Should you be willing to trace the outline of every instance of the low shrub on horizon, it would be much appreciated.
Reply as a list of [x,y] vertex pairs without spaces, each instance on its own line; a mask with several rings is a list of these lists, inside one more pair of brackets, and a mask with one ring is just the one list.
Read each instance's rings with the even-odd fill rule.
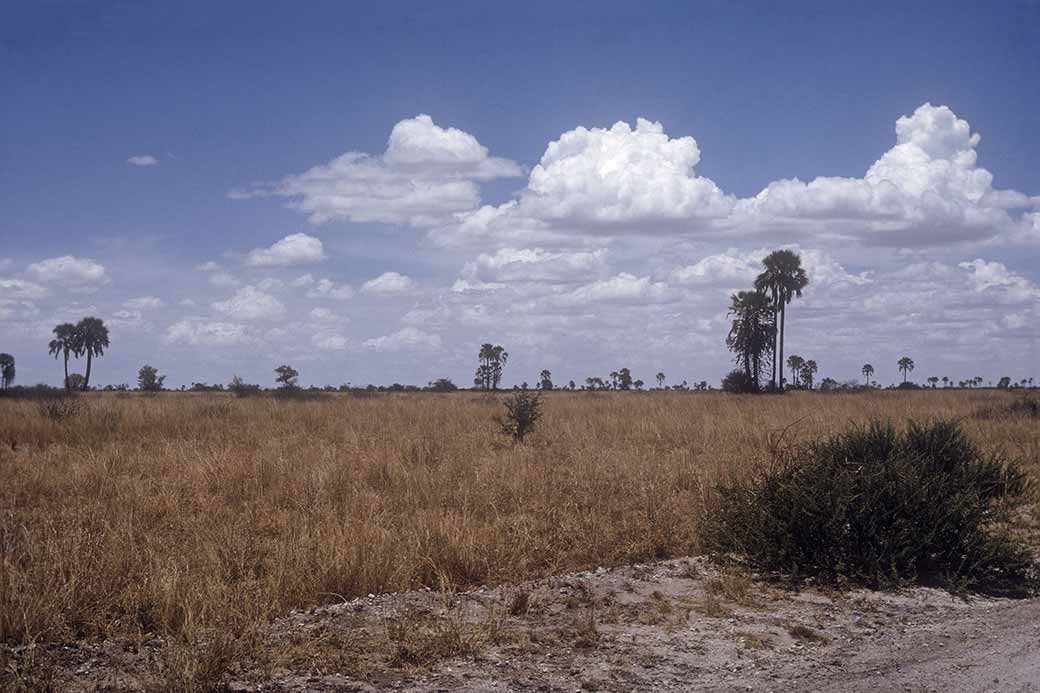
[[715,556],[735,556],[753,569],[798,579],[812,578],[830,583],[850,582],[878,588],[910,583],[941,585],[952,590],[972,590],[1002,594],[1024,594],[1037,592],[1037,569],[1029,547],[1006,528],[1010,512],[1023,502],[1028,480],[1019,466],[994,455],[983,455],[954,421],[938,420],[922,424],[911,421],[904,432],[897,432],[890,423],[876,422],[785,452],[777,452],[773,464],[758,476],[718,488],[717,500],[707,508],[700,529],[705,548]]

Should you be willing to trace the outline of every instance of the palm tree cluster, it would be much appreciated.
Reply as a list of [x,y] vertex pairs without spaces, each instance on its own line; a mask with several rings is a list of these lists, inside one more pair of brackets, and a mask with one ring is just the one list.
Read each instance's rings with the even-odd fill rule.
[[497,390],[509,355],[501,345],[493,345],[489,343],[483,343],[478,354],[479,364],[475,374],[474,385],[479,388],[486,390]]
[[[771,301],[773,322],[773,346],[772,353],[778,355],[772,362],[772,389],[783,389],[782,376],[779,383],[777,377],[777,364],[783,364],[783,358],[786,306],[796,297],[801,298],[803,289],[809,285],[808,275],[801,265],[801,259],[799,255],[790,250],[785,249],[772,252],[763,260],[764,270],[755,280],[755,291],[768,293]],[[777,330],[777,314],[779,314],[779,330]]]
[[[809,282],[808,275],[802,267],[800,255],[786,249],[772,252],[762,261],[764,269],[755,279],[754,290],[740,291],[732,296],[728,315],[733,320],[726,341],[727,347],[734,352],[737,365],[742,367],[741,388],[756,392],[762,390],[762,381],[768,376],[771,390],[783,390],[783,378],[778,376],[778,367],[783,365],[786,307],[795,297],[799,297]],[[801,375],[804,362],[792,367],[796,381]],[[736,382],[732,373],[729,382]]]
[[[103,356],[105,349],[109,347],[109,332],[103,321],[94,317],[85,317],[76,324],[64,323],[57,325],[53,330],[54,337],[49,344],[49,353],[57,358],[64,357],[64,387],[72,391],[74,384],[84,390],[89,389],[93,358]],[[86,371],[81,384],[78,378],[69,377],[68,365],[70,355],[78,358],[85,355],[87,359]]]

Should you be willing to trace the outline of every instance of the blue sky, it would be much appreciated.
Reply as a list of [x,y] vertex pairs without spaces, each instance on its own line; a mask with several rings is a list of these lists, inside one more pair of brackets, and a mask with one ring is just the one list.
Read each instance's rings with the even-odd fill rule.
[[[791,313],[791,350],[818,360],[822,375],[851,379],[871,360],[882,383],[896,380],[895,358],[909,352],[923,376],[1036,376],[1040,240],[1040,141],[1034,130],[1040,99],[1040,3],[872,3],[850,8],[828,3],[654,3],[394,4],[364,9],[345,3],[66,3],[11,3],[0,35],[0,287],[1,349],[17,355],[20,382],[61,380],[45,346],[53,323],[91,312],[113,325],[113,346],[95,371],[101,383],[132,382],[141,363],[157,365],[173,384],[228,380],[233,372],[266,383],[278,362],[293,362],[309,383],[425,382],[444,375],[468,383],[480,341],[500,341],[512,352],[507,381],[533,381],[544,366],[565,382],[629,366],[647,381],[660,369],[678,379],[717,381],[730,363],[724,347],[726,295],[747,284],[760,253],[785,244],[801,250],[819,279]],[[350,151],[367,154],[318,175],[318,168]],[[387,148],[393,131],[401,134],[395,156]],[[404,199],[420,188],[430,199]]]

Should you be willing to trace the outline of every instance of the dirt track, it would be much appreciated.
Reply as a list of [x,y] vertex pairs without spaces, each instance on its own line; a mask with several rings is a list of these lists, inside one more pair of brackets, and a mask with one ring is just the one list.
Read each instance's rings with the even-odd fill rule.
[[[527,614],[505,618],[498,644],[491,644],[476,656],[443,660],[428,670],[358,679],[282,673],[261,690],[396,690],[415,691],[683,691],[687,690],[1040,691],[1040,600],[957,599],[938,590],[916,589],[897,594],[859,591],[847,595],[810,591],[795,594],[767,588],[725,575],[701,560],[693,559],[574,575],[524,585],[533,605]],[[350,613],[397,614],[431,600],[422,594],[380,597],[298,616],[289,630],[330,625]],[[506,608],[516,593],[515,587],[459,595],[455,607],[477,624],[495,607]]]
[[[269,650],[282,653],[276,663],[236,663],[229,688],[239,691],[517,691],[819,691],[1040,691],[1040,600],[960,599],[941,591],[921,588],[897,593],[816,591],[786,592],[720,570],[700,559],[683,559],[552,578],[513,586],[448,595],[428,591],[377,596],[291,614],[270,626]],[[162,678],[155,679],[156,644],[133,648],[109,642],[62,648],[57,683],[60,690],[134,690],[162,688]]]

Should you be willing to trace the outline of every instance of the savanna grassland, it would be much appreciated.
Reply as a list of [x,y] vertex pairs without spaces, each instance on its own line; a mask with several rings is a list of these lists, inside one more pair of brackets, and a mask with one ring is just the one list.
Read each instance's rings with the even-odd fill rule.
[[1004,412],[1013,395],[996,391],[920,391],[742,396],[717,393],[551,393],[545,397],[544,418],[524,445],[515,445],[498,430],[502,396],[475,393],[357,396],[329,395],[309,402],[203,394],[89,394],[76,399],[78,411],[48,413],[35,401],[0,399],[0,640],[9,646],[111,638],[162,638],[171,643],[217,643],[236,656],[254,646],[257,629],[288,610],[388,591],[501,584],[579,570],[697,554],[699,518],[717,483],[739,478],[767,464],[775,446],[835,433],[869,419],[956,418],[979,447],[1019,460],[1033,478],[1040,473],[1040,427],[1035,419]]

